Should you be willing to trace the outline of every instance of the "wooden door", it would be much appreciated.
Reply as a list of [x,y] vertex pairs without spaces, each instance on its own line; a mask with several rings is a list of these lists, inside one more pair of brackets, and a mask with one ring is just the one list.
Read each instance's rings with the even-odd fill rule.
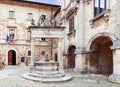
[[69,49],[69,55],[68,64],[69,62],[68,67],[70,68],[74,68],[75,66],[75,54],[74,53],[76,48],[74,47],[76,46],[71,46]]
[[70,55],[70,68],[74,68],[75,66],[75,55],[76,54],[72,53]]
[[12,65],[12,51],[9,51],[8,54],[8,65]]

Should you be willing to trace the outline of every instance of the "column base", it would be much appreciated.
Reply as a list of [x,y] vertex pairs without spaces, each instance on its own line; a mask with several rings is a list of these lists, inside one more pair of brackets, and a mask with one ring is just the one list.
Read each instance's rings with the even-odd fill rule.
[[113,74],[109,76],[109,81],[120,83],[120,74],[117,74],[113,73]]

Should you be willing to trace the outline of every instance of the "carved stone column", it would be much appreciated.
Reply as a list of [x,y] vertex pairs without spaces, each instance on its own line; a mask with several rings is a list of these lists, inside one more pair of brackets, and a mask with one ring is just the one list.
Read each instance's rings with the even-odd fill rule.
[[62,49],[62,38],[59,38],[58,47],[58,58],[59,66],[59,70],[60,72],[64,72],[63,69],[63,62]]
[[32,38],[31,41],[31,66],[35,65],[34,64],[34,53],[35,49],[34,51],[35,47],[35,38]]

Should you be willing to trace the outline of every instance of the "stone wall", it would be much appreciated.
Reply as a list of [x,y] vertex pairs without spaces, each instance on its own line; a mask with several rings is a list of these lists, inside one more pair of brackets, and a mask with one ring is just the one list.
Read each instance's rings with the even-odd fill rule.
[[[40,16],[42,15],[46,15],[47,18],[51,18],[51,15],[54,15],[55,13],[59,8],[59,6],[48,5],[42,4],[29,3],[25,2],[13,1],[5,0],[1,0],[0,3],[0,15],[1,13],[0,20],[0,51],[2,55],[3,60],[7,65],[8,63],[8,51],[10,50],[14,50],[16,53],[16,64],[19,64],[19,61],[22,56],[23,56],[28,59],[25,60],[30,60],[30,56],[28,56],[28,51],[32,50],[31,49],[31,41],[27,40],[27,32],[29,31],[28,26],[31,26],[31,22],[33,22],[27,18],[27,14],[30,13],[34,14],[33,15],[33,18],[35,22],[35,26],[36,25],[38,21]],[[9,35],[9,31],[10,29],[13,30],[15,30],[15,37],[13,42],[6,43],[6,35]],[[38,40],[36,40],[36,58],[40,58],[39,57],[43,48],[41,48],[41,46],[43,47],[40,42],[42,40],[40,39]],[[14,11],[15,15],[15,17],[11,19],[10,17],[9,19],[9,11]],[[51,52],[49,50],[51,46],[51,41],[49,40],[46,42],[48,43],[50,47],[45,46],[44,50],[45,48],[46,50],[44,51],[48,51]]]
[[[75,56],[76,64],[75,68],[79,70],[88,66],[85,60],[87,60],[86,56],[90,56],[88,55],[91,51],[91,45],[94,44],[94,40],[95,40],[100,37],[107,38],[111,41],[112,45],[111,45],[113,49],[111,49],[113,56],[113,69],[114,67],[113,73],[115,72],[119,73],[119,71],[117,68],[116,64],[118,64],[118,62],[115,58],[117,57],[118,59],[119,55],[116,55],[116,50],[120,48],[119,47],[120,44],[116,42],[119,42],[120,35],[119,32],[119,22],[120,24],[119,17],[119,2],[120,4],[119,0],[113,1],[115,0],[106,0],[106,11],[102,13],[96,17],[94,17],[94,0],[77,0],[78,1],[76,4],[76,0],[72,0],[73,1],[68,1],[66,4],[66,1],[63,1],[62,4],[63,4],[61,8],[62,14],[62,18],[63,16],[65,17],[64,21],[66,22],[64,23],[66,27],[65,30],[65,39],[64,43],[65,49],[64,51],[67,55],[68,49],[69,47],[73,45],[76,47],[76,53],[75,51],[76,57]],[[71,33],[69,33],[69,20],[68,15],[74,15],[74,29],[75,31]],[[68,58],[68,56],[65,56],[65,60],[69,59]],[[98,41],[97,43],[103,43],[99,41]],[[103,57],[103,54],[101,57],[105,58],[106,56]],[[107,43],[108,44],[111,42]],[[119,53],[118,50],[117,52]],[[111,48],[110,46],[109,48]],[[115,55],[114,53],[115,51]]]

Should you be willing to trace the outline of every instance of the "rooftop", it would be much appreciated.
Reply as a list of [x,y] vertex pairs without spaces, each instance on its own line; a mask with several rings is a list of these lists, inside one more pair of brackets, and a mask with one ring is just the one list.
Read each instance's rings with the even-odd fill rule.
[[22,1],[34,3],[42,4],[55,5],[61,6],[59,5],[61,5],[60,0],[20,0]]

